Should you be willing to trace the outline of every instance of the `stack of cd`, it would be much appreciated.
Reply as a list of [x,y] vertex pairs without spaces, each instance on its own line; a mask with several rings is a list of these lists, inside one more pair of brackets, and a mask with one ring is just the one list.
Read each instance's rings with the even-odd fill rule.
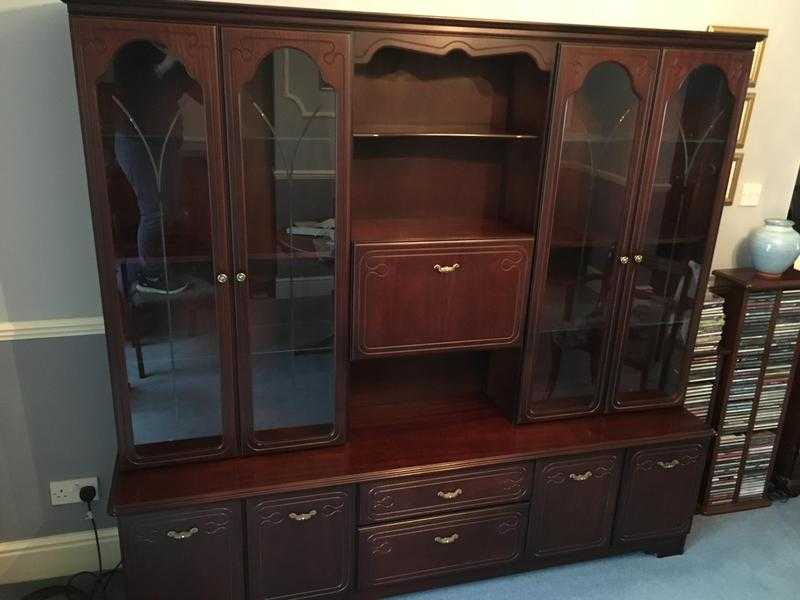
[[746,437],[743,433],[732,435],[721,435],[711,474],[711,478],[708,499],[711,504],[723,504],[733,501],[738,480]]
[[758,498],[763,495],[772,455],[776,435],[772,432],[752,433],[745,463],[741,487],[739,493],[739,498]]
[[754,405],[758,381],[761,373],[765,352],[766,341],[776,296],[776,292],[756,292],[749,295],[737,353],[721,433],[739,432],[748,430]]
[[718,371],[719,355],[706,355],[693,357],[690,367],[684,405],[689,412],[703,419],[707,417],[711,403]]
[[724,321],[724,315],[723,311],[724,299],[721,297],[709,292],[706,296],[700,318],[694,350],[695,353],[717,352],[719,344],[721,340]]
[[800,290],[788,290],[782,292],[778,307],[778,312],[774,327],[758,405],[754,427],[755,432],[778,428],[789,386],[789,379],[793,364],[800,325]]

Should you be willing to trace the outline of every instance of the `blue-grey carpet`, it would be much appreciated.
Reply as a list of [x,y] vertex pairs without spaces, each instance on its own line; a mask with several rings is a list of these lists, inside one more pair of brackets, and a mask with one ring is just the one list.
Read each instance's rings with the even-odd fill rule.
[[684,555],[660,559],[641,553],[627,555],[564,566],[404,596],[402,600],[474,600],[490,598],[540,600],[741,600],[800,599],[800,498],[763,509],[712,517],[697,516]]

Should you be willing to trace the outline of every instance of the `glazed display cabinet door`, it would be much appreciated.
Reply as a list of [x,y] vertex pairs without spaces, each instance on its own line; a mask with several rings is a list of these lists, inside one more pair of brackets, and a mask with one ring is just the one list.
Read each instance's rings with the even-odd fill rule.
[[224,456],[237,452],[233,378],[232,309],[226,191],[223,178],[221,126],[221,95],[215,27],[74,17],[71,22],[102,294],[116,407],[122,466],[140,466]]
[[618,288],[628,239],[648,109],[653,92],[658,51],[649,49],[579,46],[565,46],[561,48],[557,75],[540,230],[535,254],[542,265],[535,270],[530,307],[530,328],[523,377],[522,420],[533,420],[592,414],[600,410]]
[[349,52],[348,37],[342,34],[233,28],[223,28],[226,89],[228,95],[230,170],[234,223],[234,249],[239,378],[243,444],[247,453],[341,441],[347,366],[345,320],[348,297],[347,167],[349,154],[348,79]]
[[532,557],[545,557],[609,546],[610,542],[614,511],[622,467],[622,451],[585,456],[537,462],[534,493],[528,535],[527,554]]
[[354,498],[351,487],[302,494],[282,495],[247,501],[249,575],[250,600],[267,600],[317,597],[341,593],[349,588],[352,576],[354,529]]
[[239,501],[194,509],[149,513],[121,519],[120,536],[124,557],[128,600],[214,600],[244,598],[243,544],[241,508]]
[[746,88],[751,52],[722,52],[687,50],[667,50],[664,54],[653,116],[635,235],[626,277],[626,308],[622,311],[620,347],[614,354],[621,363],[610,370],[617,375],[610,394],[611,410],[620,410],[674,405],[681,402],[698,319],[705,292],[741,110]]

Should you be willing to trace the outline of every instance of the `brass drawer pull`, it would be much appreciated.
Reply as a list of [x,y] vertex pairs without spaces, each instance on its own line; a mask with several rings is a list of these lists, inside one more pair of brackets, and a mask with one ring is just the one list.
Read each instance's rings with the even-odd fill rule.
[[572,473],[569,476],[570,479],[581,482],[581,481],[585,481],[591,478],[593,474],[591,470],[585,472],[580,474]]
[[442,499],[451,500],[456,498],[462,495],[463,491],[460,487],[450,492],[440,491],[437,492],[437,496]]
[[166,533],[166,537],[176,540],[185,540],[190,538],[199,532],[199,529],[196,527],[191,527],[190,529],[182,531],[177,531],[171,530]]
[[455,542],[460,538],[459,534],[455,533],[449,536],[441,537],[438,536],[434,538],[434,541],[439,544],[446,545],[451,544]]
[[434,269],[440,273],[451,273],[455,271],[460,268],[459,263],[455,263],[451,266],[442,266],[438,264],[434,265]]
[[306,513],[295,513],[293,512],[289,513],[289,517],[294,520],[302,522],[303,521],[307,521],[313,518],[317,514],[317,510],[312,510]]
[[663,469],[667,470],[672,469],[678,465],[680,460],[676,459],[672,459],[674,460],[667,462],[661,461],[657,461],[657,465]]

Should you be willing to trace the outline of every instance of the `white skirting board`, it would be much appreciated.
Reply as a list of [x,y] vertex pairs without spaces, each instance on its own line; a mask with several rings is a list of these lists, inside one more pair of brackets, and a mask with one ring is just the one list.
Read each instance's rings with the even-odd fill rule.
[[[28,539],[5,542],[0,542],[0,585],[6,584],[68,576],[81,571],[97,571],[97,559],[96,546],[93,531],[85,531]],[[117,527],[98,530],[104,569],[113,568],[120,559],[119,537]]]

